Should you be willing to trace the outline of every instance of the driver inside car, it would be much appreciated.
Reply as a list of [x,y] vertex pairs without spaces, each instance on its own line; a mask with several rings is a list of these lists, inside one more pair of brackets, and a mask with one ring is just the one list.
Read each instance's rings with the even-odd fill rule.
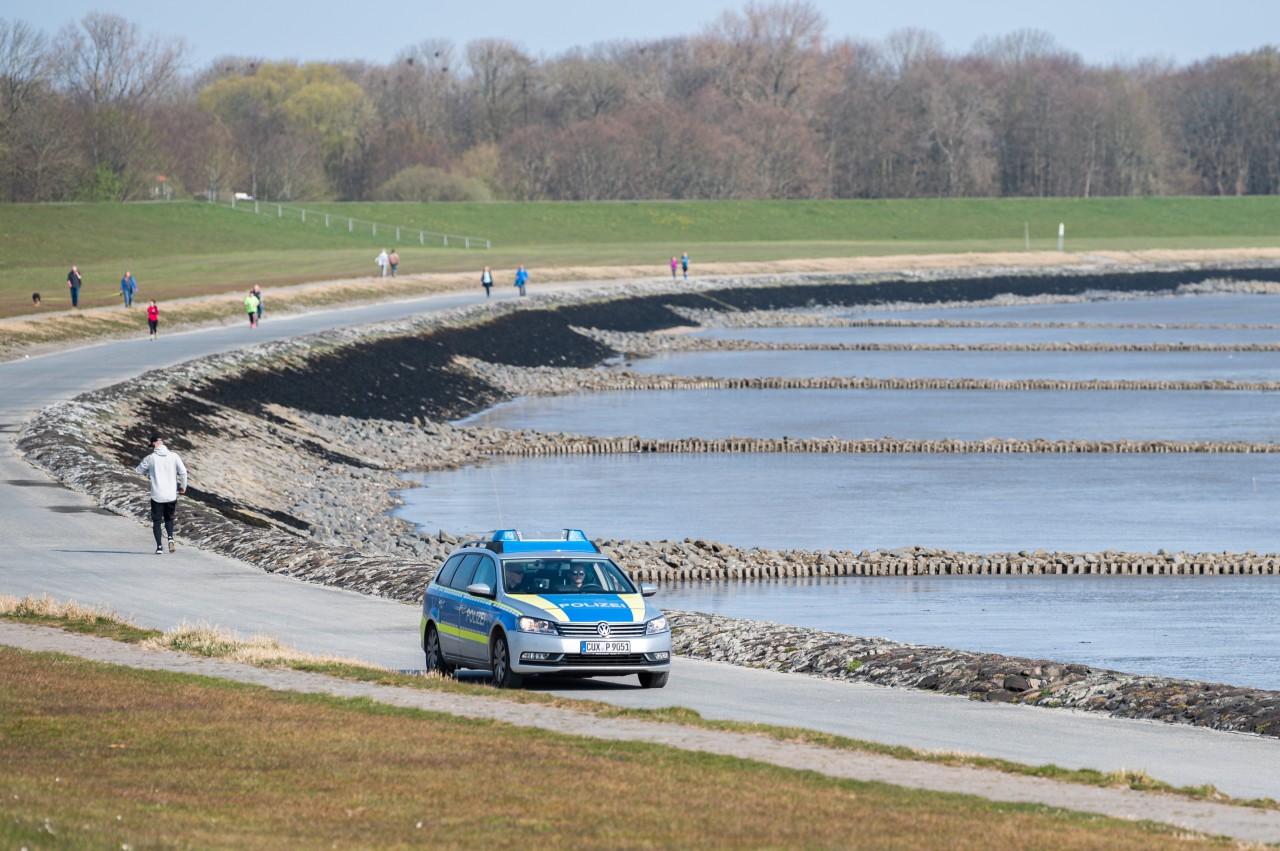
[[579,593],[582,591],[585,579],[585,567],[575,565],[570,569],[568,578],[564,590],[567,593]]

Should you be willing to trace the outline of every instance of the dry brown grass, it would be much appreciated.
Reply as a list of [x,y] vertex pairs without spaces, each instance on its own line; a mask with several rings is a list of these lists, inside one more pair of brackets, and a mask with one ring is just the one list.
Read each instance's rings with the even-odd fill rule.
[[351,701],[274,692],[180,675],[115,668],[59,656],[0,649],[0,843],[7,847],[143,847],[157,845],[284,847],[354,846],[363,847],[766,847],[988,848],[993,847],[1150,849],[1215,843],[1114,820],[828,778],[744,761],[639,744],[600,741]]
[[202,622],[193,625],[185,623],[160,635],[153,636],[141,642],[141,646],[156,649],[176,651],[263,667],[328,666],[355,666],[374,668],[369,664],[352,658],[329,655],[305,653],[283,645],[276,637],[261,635],[245,637],[209,624]]
[[64,621],[83,621],[114,620],[123,624],[134,625],[130,620],[121,617],[118,613],[101,606],[91,606],[72,601],[56,600],[46,593],[38,597],[30,596],[19,598],[9,595],[0,595],[0,614],[28,618],[37,618]]
[[27,622],[55,626],[71,632],[91,634],[134,643],[160,633],[140,628],[134,622],[103,606],[92,606],[70,601],[55,600],[46,593],[38,597],[28,596],[20,599],[9,595],[0,595],[0,616]]

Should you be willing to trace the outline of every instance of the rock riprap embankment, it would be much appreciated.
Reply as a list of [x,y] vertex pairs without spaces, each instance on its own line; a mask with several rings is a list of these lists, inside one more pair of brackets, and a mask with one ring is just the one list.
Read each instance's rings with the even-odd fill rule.
[[[25,425],[18,444],[29,458],[113,511],[145,521],[146,487],[131,471],[150,428],[163,428],[194,473],[181,529],[187,541],[290,576],[416,604],[432,571],[468,529],[423,534],[392,515],[403,471],[445,469],[503,454],[551,451],[589,438],[453,426],[447,423],[543,383],[548,393],[589,386],[583,376],[611,372],[597,367],[616,354],[602,333],[653,338],[689,322],[674,309],[727,303],[744,312],[833,304],[948,301],[963,293],[1013,299],[1061,299],[1088,290],[1162,292],[1206,274],[1180,267],[1133,275],[979,276],[951,282],[935,274],[899,280],[834,281],[811,276],[785,280],[710,282],[675,287],[644,284],[625,289],[489,305],[255,347],[182,365],[151,381],[145,377],[50,408]],[[1001,700],[1060,705],[1276,735],[1276,694],[867,639],[676,612],[676,641],[682,653],[732,662]],[[859,575],[1098,573],[1274,574],[1280,556],[1254,553],[966,553],[911,547],[888,551],[775,551],[692,540],[602,543],[634,577],[648,581]],[[795,441],[779,451],[831,451]],[[270,463],[244,464],[245,446]],[[1280,278],[1275,270],[1242,270],[1241,275]],[[650,451],[597,445],[583,451]],[[897,451],[887,445],[861,451]]]
[[802,673],[829,678],[891,686],[919,688],[981,700],[1105,712],[1118,717],[1157,720],[1274,736],[1280,734],[1280,693],[1122,673],[1079,665],[913,645],[699,613],[668,612],[674,626],[674,648],[680,655],[770,670]]

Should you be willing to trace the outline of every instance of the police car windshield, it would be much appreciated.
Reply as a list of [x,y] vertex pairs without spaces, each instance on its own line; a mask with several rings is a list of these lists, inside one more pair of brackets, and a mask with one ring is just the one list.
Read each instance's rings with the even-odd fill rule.
[[503,582],[507,593],[545,594],[604,594],[637,593],[634,586],[622,571],[609,559],[589,558],[524,558],[503,560]]

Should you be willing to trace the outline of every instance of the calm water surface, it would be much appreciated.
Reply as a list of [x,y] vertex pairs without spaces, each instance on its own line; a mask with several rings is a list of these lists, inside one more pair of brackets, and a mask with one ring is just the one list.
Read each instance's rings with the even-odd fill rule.
[[654,438],[715,437],[806,437],[943,439],[978,440],[993,437],[1061,439],[1204,441],[1230,439],[1265,443],[1280,442],[1280,393],[1175,391],[905,391],[859,390],[689,390],[592,393],[569,397],[525,397],[498,406],[462,422],[469,425],[605,436],[633,435]]
[[[1210,295],[1167,297],[1148,297],[1125,300],[1102,299],[1094,301],[1059,304],[1033,304],[987,307],[936,308],[900,311],[885,311],[873,309],[851,310],[844,315],[860,317],[918,320],[927,319],[947,319],[1004,322],[1072,322],[1095,323],[1241,325],[1280,325],[1280,295],[1247,295],[1215,294]],[[1187,333],[1181,330],[1172,333]]]
[[705,329],[693,332],[690,336],[792,344],[820,344],[875,343],[948,345],[1061,343],[1183,344],[1212,345],[1270,344],[1280,342],[1280,329],[1240,328],[1062,328],[1006,327],[975,328],[963,327],[859,327],[853,328],[783,327],[779,328]]
[[978,552],[1036,549],[1078,552],[1106,550],[1277,551],[1277,518],[1280,514],[1280,455],[1082,455],[876,454],[857,455],[775,454],[670,454],[501,460],[475,467],[421,476],[424,487],[404,491],[400,515],[432,532],[438,529],[473,532],[506,527],[552,529],[575,525],[593,536],[626,539],[706,538],[740,545],[778,548],[863,550],[915,545]]
[[628,370],[644,374],[719,377],[802,377],[949,378],[1088,380],[1093,379],[1280,381],[1280,352],[1143,352],[857,351],[723,351],[672,353],[625,364]]
[[752,619],[794,624],[853,635],[888,637],[898,641],[1084,664],[1101,668],[1230,683],[1280,691],[1276,649],[1280,644],[1280,584],[1275,577],[976,576],[847,578],[717,583],[675,583],[662,588],[656,600],[667,609],[713,612]]

